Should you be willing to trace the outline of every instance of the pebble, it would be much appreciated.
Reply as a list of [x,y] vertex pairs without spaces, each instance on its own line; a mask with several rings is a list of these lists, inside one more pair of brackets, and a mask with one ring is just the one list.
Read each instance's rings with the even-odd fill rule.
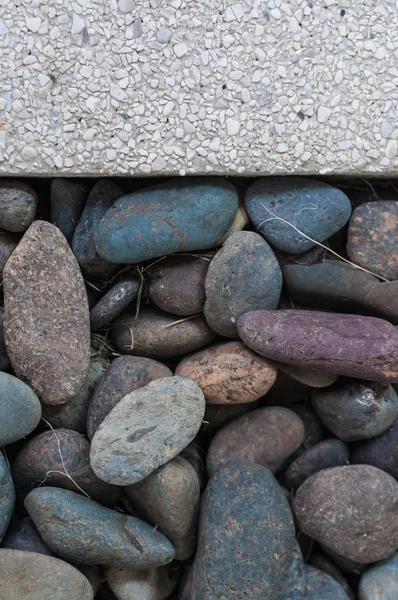
[[207,456],[207,470],[210,477],[228,464],[237,460],[242,460],[252,463],[256,463],[268,468],[271,472],[275,472],[280,468],[287,457],[300,447],[304,439],[304,425],[300,418],[292,411],[283,407],[264,407],[253,411],[234,420],[219,431],[214,437],[210,445]]
[[227,232],[238,210],[238,195],[232,184],[222,179],[209,177],[205,179],[183,178],[167,181],[128,195],[115,202],[102,219],[95,231],[95,245],[100,256],[113,263],[136,263],[174,253],[201,250],[213,247]]
[[396,600],[398,588],[398,551],[386,560],[369,568],[362,576],[359,583],[359,600]]
[[31,518],[29,517],[24,517],[15,524],[14,526],[10,527],[1,544],[2,548],[27,551],[28,552],[33,552],[52,556],[52,554],[44,543]]
[[212,600],[216,598],[231,598],[231,589],[234,593],[234,600],[273,600],[276,592],[290,566],[295,543],[295,536],[293,520],[286,498],[270,471],[259,465],[236,462],[218,472],[208,483],[202,502],[198,547],[193,581],[192,600]]
[[40,422],[41,414],[41,405],[35,393],[23,382],[14,376],[0,371],[0,407],[1,411],[0,428],[0,446],[4,446],[23,438],[33,431]]
[[138,276],[131,275],[127,275],[117,282],[95,305],[90,312],[90,318],[91,330],[95,331],[106,326],[112,321],[130,305],[136,297],[140,289],[140,281]]
[[60,488],[40,487],[30,492],[25,499],[25,507],[48,548],[65,560],[85,565],[105,565],[121,567],[147,568],[161,566],[169,563],[174,557],[174,549],[171,543],[151,526],[138,519],[104,507],[77,493]]
[[337,581],[343,589],[347,595],[350,600],[357,600],[357,596],[353,592],[350,586],[344,577],[339,569],[329,557],[321,550],[317,550],[314,552],[312,552],[310,557],[308,561],[309,565],[310,565],[322,571]]
[[93,600],[93,595],[90,583],[78,570],[63,560],[42,554],[11,549],[0,549],[0,569],[1,591],[3,598],[9,600]]
[[342,587],[334,578],[320,570],[310,566],[305,566],[305,579],[306,579],[304,600],[349,600],[349,598]]
[[303,384],[315,388],[323,388],[332,385],[337,379],[337,375],[316,370],[299,367],[292,365],[287,365],[282,363],[276,362],[275,365],[278,369],[285,373],[290,377]]
[[388,322],[377,318],[348,314],[337,314],[314,311],[290,310],[275,311],[252,311],[242,316],[238,323],[238,331],[243,342],[254,351],[268,358],[289,364],[357,378],[385,383],[398,381],[398,330]]
[[69,429],[56,429],[39,434],[29,440],[19,452],[12,465],[12,475],[18,499],[22,501],[31,490],[40,485],[53,486],[87,494],[93,500],[104,504],[113,506],[119,495],[119,489],[109,485],[96,477],[90,465],[90,445],[85,436]]
[[159,308],[165,312],[181,316],[189,316],[202,312],[205,301],[205,279],[210,262],[208,258],[197,256],[171,256],[154,264],[147,269],[148,282],[147,286],[149,299]]
[[266,394],[276,380],[277,370],[269,361],[251,351],[240,342],[225,342],[208,347],[185,358],[177,365],[176,374],[188,377],[197,383],[205,395],[207,402],[211,404],[228,404],[251,403]]
[[204,308],[204,314],[207,322],[215,332],[225,337],[232,338],[238,338],[236,323],[241,315],[252,310],[267,309],[275,309],[279,301],[282,284],[282,276],[280,268],[273,251],[264,239],[257,233],[246,231],[240,231],[229,237],[212,260],[209,266],[205,282],[206,301]]
[[178,456],[169,462],[162,466],[143,480],[125,488],[126,493],[131,501],[135,514],[159,529],[174,545],[176,560],[188,560],[192,555],[196,547],[196,535],[198,523],[200,500],[200,485],[198,477],[194,468],[187,460]]
[[20,181],[2,179],[0,186],[0,228],[10,232],[22,232],[26,230],[35,219],[38,200],[36,192],[28,185]]
[[118,270],[120,266],[107,262],[97,254],[94,242],[94,238],[97,227],[104,215],[117,199],[123,196],[123,191],[116,185],[108,179],[102,179],[95,184],[89,194],[87,201],[80,219],[76,227],[72,242],[72,249],[78,261],[84,276],[96,280],[102,280],[111,278]]
[[174,590],[178,582],[178,575],[176,569],[172,569],[166,566],[157,568],[147,569],[139,569],[115,567],[106,567],[104,573],[107,582],[111,589],[119,600],[166,600]]
[[0,279],[2,279],[3,271],[7,261],[17,246],[19,241],[18,237],[10,233],[0,232]]
[[352,560],[363,563],[372,563],[388,557],[398,548],[398,482],[388,474],[372,466],[366,465],[350,465],[323,470],[308,478],[298,490],[293,501],[293,508],[297,525],[302,532]]
[[214,342],[217,338],[215,333],[200,316],[179,322],[179,318],[156,309],[149,308],[141,308],[137,320],[134,312],[126,312],[119,318],[112,335],[112,342],[117,351],[123,354],[137,355],[162,360],[180,357],[203,348]]
[[87,432],[89,439],[92,439],[93,435],[110,411],[128,394],[138,389],[147,385],[152,381],[173,375],[169,368],[157,361],[143,357],[122,356],[117,358],[111,363],[93,395],[88,409],[87,418]]
[[293,225],[307,236],[319,242],[323,242],[345,225],[351,216],[351,205],[349,199],[343,192],[336,188],[319,181],[299,177],[264,177],[256,180],[248,189],[245,196],[245,205],[250,219],[261,235],[270,243],[277,248],[285,252],[297,254],[307,251],[316,245],[289,225],[275,218],[284,219]]
[[46,221],[36,221],[30,227],[6,264],[3,277],[5,314],[4,329],[7,352],[16,375],[28,383],[43,402],[50,404],[62,404],[78,392],[86,379],[90,358],[90,335],[87,296],[79,267],[64,237],[56,227]]
[[51,181],[50,191],[51,197],[51,222],[59,228],[69,243],[71,243],[78,222],[84,209],[87,193],[87,189],[85,184],[78,180],[67,179],[63,178],[56,178]]
[[274,600],[304,600],[305,587],[306,583],[304,562],[301,550],[299,545],[296,541],[290,563],[285,573],[279,588],[274,597]]
[[350,461],[354,464],[368,464],[378,468],[398,479],[398,419],[396,419],[392,425],[385,431],[381,434],[369,440],[365,440],[351,445]]
[[7,354],[4,338],[4,312],[0,308],[0,371],[9,371],[11,368],[11,364]]
[[106,371],[107,365],[106,361],[100,360],[91,360],[87,378],[83,386],[79,392],[65,403],[58,405],[42,404],[42,417],[54,428],[64,428],[73,430],[80,433],[86,433],[86,423],[90,402],[94,391],[104,375]]
[[347,246],[348,255],[351,261],[389,280],[398,280],[398,265],[396,259],[396,255],[398,251],[398,201],[384,200],[360,204],[355,209],[349,223]]
[[201,425],[205,410],[205,399],[202,391],[196,383],[185,377],[175,376],[153,381],[146,386],[134,391],[123,398],[107,416],[96,431],[92,440],[90,458],[91,466],[98,477],[109,483],[125,486],[134,484],[149,475],[158,468],[173,458],[194,439]]
[[14,510],[15,502],[15,492],[14,485],[12,480],[7,462],[3,453],[0,450],[0,541],[1,541],[9,525]]
[[347,465],[349,462],[349,450],[348,445],[341,441],[336,439],[329,439],[320,442],[305,451],[291,463],[285,473],[285,483],[290,488],[296,489],[301,486],[307,478],[321,470],[339,466]]
[[398,396],[392,386],[369,382],[363,382],[356,380],[343,380],[337,384],[324,390],[312,390],[312,405],[325,426],[342,440],[348,442],[375,437],[390,427],[398,415]]
[[287,293],[295,303],[320,308],[327,308],[339,311],[352,312],[363,312],[364,310],[367,296],[378,283],[377,278],[346,263],[336,260],[326,260],[322,263],[309,266],[292,264],[286,265],[283,269],[283,278]]

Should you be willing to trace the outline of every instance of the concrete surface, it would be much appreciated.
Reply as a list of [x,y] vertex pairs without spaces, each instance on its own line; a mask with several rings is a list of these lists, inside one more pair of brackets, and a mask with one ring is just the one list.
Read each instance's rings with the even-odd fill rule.
[[267,0],[216,1],[209,0],[0,0],[0,174],[131,175],[210,173],[248,174],[317,173],[391,174],[398,171],[398,2],[394,0]]

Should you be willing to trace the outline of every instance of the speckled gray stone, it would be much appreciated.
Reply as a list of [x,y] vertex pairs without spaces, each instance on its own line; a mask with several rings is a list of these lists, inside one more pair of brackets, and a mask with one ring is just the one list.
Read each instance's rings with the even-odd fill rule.
[[25,507],[35,524],[46,545],[55,553],[66,560],[82,564],[106,564],[112,566],[127,566],[137,568],[146,568],[167,565],[174,557],[174,549],[171,543],[151,526],[138,519],[104,507],[75,492],[59,488],[41,487],[32,491],[25,499]]
[[121,312],[127,308],[137,295],[140,288],[140,281],[138,276],[130,275],[125,275],[121,280],[114,284],[111,288],[90,311],[90,319],[91,329],[95,331],[104,327],[111,321],[115,319]]
[[7,262],[3,276],[5,317],[4,326],[6,348],[16,375],[28,383],[44,403],[61,404],[76,394],[84,384],[88,371],[90,359],[90,334],[87,296],[79,266],[63,234],[53,225],[45,221],[34,221]]
[[29,227],[35,218],[38,200],[36,192],[29,186],[23,182],[14,180],[6,180],[2,179],[0,185],[0,228],[12,232],[23,232]]
[[36,553],[10,549],[0,549],[0,569],[1,595],[6,600],[93,600],[93,595],[90,583],[78,570],[66,562],[57,558]]
[[205,410],[205,398],[198,385],[186,377],[177,376],[159,379],[125,396],[106,417],[95,433],[91,443],[90,460],[93,469],[97,476],[110,483],[125,486],[133,484],[143,479],[159,467],[169,461],[193,440],[201,425]]

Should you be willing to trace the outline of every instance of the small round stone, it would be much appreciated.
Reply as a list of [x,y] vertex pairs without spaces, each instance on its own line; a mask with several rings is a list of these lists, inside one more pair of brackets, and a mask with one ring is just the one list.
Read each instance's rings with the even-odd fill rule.
[[354,464],[368,464],[378,468],[398,479],[398,419],[396,419],[390,428],[386,430],[381,434],[369,440],[364,440],[351,445],[351,450],[350,461]]
[[33,391],[23,382],[19,379],[7,373],[0,372],[0,408],[1,412],[0,429],[0,446],[4,446],[20,439],[32,432],[38,426],[41,416],[41,405],[39,400]]
[[94,500],[106,504],[113,505],[119,495],[118,488],[113,487],[96,477],[90,465],[89,457],[90,453],[90,445],[85,436],[69,429],[55,429],[38,435],[27,442],[21,450],[14,461],[12,469],[12,473],[16,488],[17,495],[21,500],[33,489],[41,484],[68,489],[77,492],[86,494]]
[[266,407],[252,411],[246,415],[234,420],[219,431],[214,437],[210,445],[207,456],[207,470],[210,477],[231,462],[239,460],[256,463],[268,468],[272,472],[276,472],[281,466],[286,458],[301,446],[304,438],[304,425],[300,418],[292,411],[283,407]]
[[361,563],[372,563],[388,557],[398,546],[398,483],[388,474],[372,466],[366,465],[350,465],[323,470],[308,478],[298,490],[293,502],[293,508],[298,527],[306,534],[348,558]]
[[201,388],[209,404],[237,404],[255,401],[266,394],[276,380],[277,371],[273,364],[266,359],[251,351],[240,342],[227,342],[208,347],[185,358],[179,363],[176,369],[176,374],[185,376],[195,381]]
[[383,385],[378,383],[342,380],[335,385],[323,390],[312,390],[312,405],[325,426],[343,441],[353,441],[375,437],[391,426],[398,414],[398,397],[392,385]]
[[368,569],[361,577],[359,585],[359,600],[396,600],[398,588],[398,551],[388,559]]
[[290,464],[285,474],[285,481],[287,486],[296,490],[307,478],[321,470],[338,466],[348,465],[349,459],[349,450],[348,445],[341,441],[336,439],[330,439],[319,442],[304,452]]
[[151,301],[162,310],[169,313],[182,316],[188,316],[202,312],[205,301],[205,280],[210,261],[207,257],[181,256],[171,256],[154,264],[147,269],[148,283],[148,294]]
[[303,384],[315,388],[322,388],[330,386],[336,381],[338,376],[330,373],[305,368],[286,364],[278,362],[274,363],[278,369],[285,373],[290,377]]
[[78,570],[66,562],[57,558],[27,551],[10,549],[0,549],[0,571],[1,593],[6,600],[93,600],[93,595],[90,583]]
[[139,278],[133,275],[125,276],[113,286],[99,301],[90,311],[90,324],[93,331],[103,328],[111,321],[117,318],[119,314],[128,307],[138,294],[140,287],[140,282]]
[[26,184],[22,182],[13,180],[5,180],[3,179],[0,184],[0,228],[12,232],[24,232],[31,224],[35,218],[38,200],[36,192]]

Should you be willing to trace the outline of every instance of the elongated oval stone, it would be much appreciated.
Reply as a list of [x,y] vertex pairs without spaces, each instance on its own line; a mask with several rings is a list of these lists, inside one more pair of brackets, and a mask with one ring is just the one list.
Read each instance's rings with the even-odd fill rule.
[[290,566],[295,543],[293,518],[287,501],[277,482],[268,469],[258,465],[236,462],[216,474],[209,482],[203,497],[199,530],[199,539],[193,581],[192,600],[212,600],[225,598],[237,600],[273,600],[277,597],[275,593],[281,585]]
[[102,564],[113,566],[126,566],[138,568],[147,568],[161,566],[170,562],[174,557],[174,549],[171,543],[151,526],[138,519],[104,507],[77,493],[60,488],[40,487],[29,493],[25,500],[25,507],[35,524],[47,547],[60,557],[83,565]]
[[60,229],[69,243],[72,241],[76,226],[80,218],[85,205],[87,191],[87,187],[78,179],[55,178],[51,182],[50,190],[51,196],[51,222]]
[[0,187],[0,228],[12,232],[21,232],[26,230],[35,218],[38,200],[36,192],[29,186],[23,182],[12,180],[2,180]]
[[351,215],[351,205],[347,196],[340,190],[322,182],[300,177],[264,177],[256,180],[248,189],[245,196],[245,205],[250,219],[263,237],[275,247],[285,252],[292,253],[303,253],[316,245],[314,241],[323,242],[345,225]]
[[398,330],[390,323],[381,319],[356,315],[326,313],[315,311],[289,310],[279,311],[252,311],[239,318],[238,329],[241,339],[248,347],[267,358],[285,363],[352,377],[381,382],[398,382]]
[[46,404],[59,404],[65,402],[79,391],[87,375],[90,357],[90,336],[88,303],[83,279],[78,264],[63,234],[53,225],[44,221],[35,221],[28,230],[6,264],[3,275],[5,315],[4,326],[6,347],[13,368],[17,376],[26,382]]
[[106,260],[116,263],[135,263],[176,252],[200,250],[213,247],[226,233],[234,218],[238,209],[238,195],[232,184],[224,180],[215,178],[181,178],[159,184],[125,196],[115,202],[102,219],[96,230],[95,241],[97,253]]
[[228,238],[211,262],[208,269],[205,282],[206,301],[204,307],[204,314],[209,325],[216,333],[229,338],[238,338],[236,325],[238,318],[248,311],[264,309],[275,309],[279,301],[282,284],[282,274],[277,260],[270,246],[260,235],[254,232],[240,231]]
[[196,383],[185,377],[176,376],[159,379],[125,396],[107,416],[96,431],[92,440],[90,456],[91,465],[97,476],[109,483],[125,486],[136,483],[173,458],[191,442],[199,430],[205,411],[205,399],[202,391]]
[[1,595],[4,599],[13,600],[93,600],[93,595],[91,585],[84,575],[68,563],[53,557],[28,551],[9,549],[0,549],[0,569]]

